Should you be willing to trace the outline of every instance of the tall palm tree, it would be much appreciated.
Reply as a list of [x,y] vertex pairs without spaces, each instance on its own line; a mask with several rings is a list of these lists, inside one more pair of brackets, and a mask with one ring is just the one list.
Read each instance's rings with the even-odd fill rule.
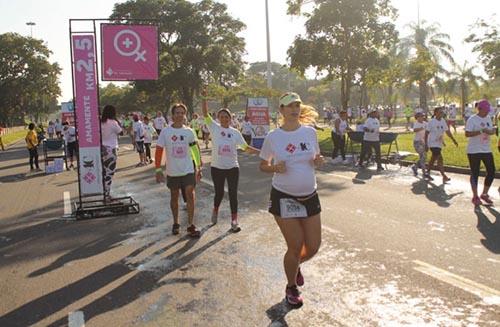
[[474,71],[477,67],[475,65],[469,66],[466,60],[462,66],[455,64],[454,67],[454,71],[450,74],[453,76],[459,81],[460,94],[461,102],[461,109],[462,115],[464,114],[465,104],[468,103],[468,95],[470,86],[472,86],[477,90],[479,87],[479,82],[486,82],[485,79],[480,76],[475,74]]
[[428,84],[429,80],[436,76],[437,73],[446,71],[441,64],[443,58],[452,64],[455,64],[452,55],[453,48],[447,43],[450,38],[448,34],[440,32],[440,25],[437,23],[430,24],[425,21],[417,23],[410,23],[409,26],[412,32],[408,37],[401,39],[402,46],[410,51],[414,57],[409,65],[414,67],[409,69],[409,78],[417,83],[419,87],[420,103],[420,107],[427,111],[427,102]]

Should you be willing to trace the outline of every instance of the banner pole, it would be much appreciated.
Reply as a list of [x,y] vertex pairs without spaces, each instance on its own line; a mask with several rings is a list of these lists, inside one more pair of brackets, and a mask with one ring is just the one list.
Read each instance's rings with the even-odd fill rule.
[[[69,30],[70,52],[71,67],[72,83],[72,88],[73,98],[72,98],[74,117],[74,121],[76,133],[77,143],[79,138],[78,131],[77,125],[78,127],[76,111],[75,94],[75,87],[74,68],[73,51],[72,28],[72,19],[69,19]],[[77,151],[77,171],[78,189],[79,205],[81,208],[82,204],[81,180],[80,168],[80,164],[79,151]]]
[[95,73],[97,89],[97,107],[99,119],[99,123],[98,127],[101,152],[101,168],[103,192],[102,195],[104,203],[106,201],[105,196],[106,192],[105,191],[105,174],[103,158],[102,153],[102,133],[100,121],[101,121],[101,116],[100,93],[100,87],[99,80],[100,82],[98,63],[99,63],[98,58],[99,55],[97,49],[97,41],[96,24],[96,20],[93,18],[94,41],[95,55],[95,65],[96,69]]

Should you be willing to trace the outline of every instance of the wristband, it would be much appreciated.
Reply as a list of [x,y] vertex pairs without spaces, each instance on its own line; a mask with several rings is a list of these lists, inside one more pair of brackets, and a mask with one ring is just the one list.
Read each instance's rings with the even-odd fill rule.
[[162,173],[162,168],[156,168],[155,171],[157,173]]

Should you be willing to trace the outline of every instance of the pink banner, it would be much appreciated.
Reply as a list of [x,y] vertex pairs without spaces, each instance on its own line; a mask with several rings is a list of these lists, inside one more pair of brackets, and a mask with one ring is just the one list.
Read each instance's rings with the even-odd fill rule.
[[102,181],[102,170],[100,149],[101,145],[100,136],[100,128],[98,106],[98,94],[96,73],[95,50],[94,35],[72,35],[74,85],[75,89],[75,110],[77,121],[77,130],[79,149],[79,172],[81,195],[102,194],[103,190]]
[[131,25],[101,24],[102,73],[102,80],[108,81],[152,80],[158,79],[158,30],[156,26],[146,25]]

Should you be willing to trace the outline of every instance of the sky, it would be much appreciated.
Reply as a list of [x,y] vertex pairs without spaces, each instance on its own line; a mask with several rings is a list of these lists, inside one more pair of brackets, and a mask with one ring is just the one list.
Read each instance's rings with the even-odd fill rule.
[[[105,0],[0,0],[0,33],[15,32],[29,37],[32,29],[25,23],[32,22],[36,24],[32,28],[33,37],[43,39],[48,47],[53,53],[50,58],[50,62],[56,62],[63,68],[60,79],[62,94],[59,101],[67,101],[72,98],[69,40],[69,18],[107,18],[112,12],[114,3],[124,1]],[[418,1],[420,9],[420,19],[441,24],[441,31],[450,35],[450,43],[454,49],[454,59],[461,65],[466,60],[470,63],[477,63],[477,57],[471,50],[472,46],[462,41],[469,35],[472,25],[478,18],[495,19],[498,25],[500,17],[500,0],[478,0],[470,1],[448,0],[392,0],[392,4],[398,11],[399,16],[395,23],[401,37],[409,34],[408,23],[417,21]],[[245,38],[247,54],[244,59],[248,62],[265,61],[266,57],[265,0],[218,0],[227,5],[229,13],[246,24],[246,28],[240,35]],[[287,50],[297,34],[304,33],[304,18],[286,16],[286,0],[269,0],[271,60],[283,64],[287,62]],[[88,30],[92,26],[83,24],[72,26],[77,29]],[[303,8],[307,10],[312,5],[307,5]]]

